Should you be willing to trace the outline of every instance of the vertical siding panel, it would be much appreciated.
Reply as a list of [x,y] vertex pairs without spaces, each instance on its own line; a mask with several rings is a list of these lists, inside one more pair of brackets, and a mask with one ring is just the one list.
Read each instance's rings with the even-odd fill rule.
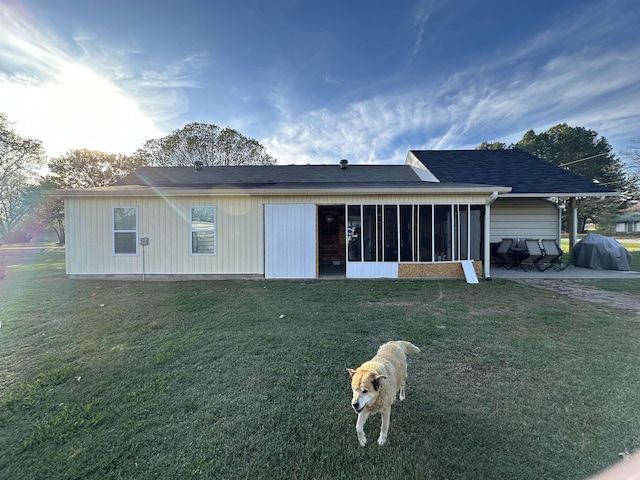
[[557,206],[549,201],[538,199],[499,199],[491,206],[491,242],[497,242],[504,238],[558,238],[559,232],[559,212]]
[[66,243],[65,247],[66,253],[66,272],[68,275],[77,273],[76,267],[76,263],[79,253],[77,248],[78,244],[78,232],[80,224],[78,221],[77,210],[78,204],[78,200],[74,198],[67,198],[65,201],[65,227]]
[[[153,253],[158,250],[158,245],[153,245],[160,240],[161,225],[162,219],[157,216],[157,202],[151,199],[145,197],[139,201],[139,207],[138,212],[139,218],[138,239],[138,250],[140,258],[140,272],[145,274],[153,273],[157,273],[157,256]],[[149,238],[149,246],[143,246],[139,244],[139,239],[143,237]]]
[[91,236],[85,247],[89,249],[94,247],[103,254],[96,257],[95,262],[91,266],[91,273],[98,272],[107,272],[112,273],[110,266],[113,248],[112,241],[112,211],[111,206],[112,202],[106,202],[96,198],[89,204],[90,210],[88,213],[88,220],[91,225]]

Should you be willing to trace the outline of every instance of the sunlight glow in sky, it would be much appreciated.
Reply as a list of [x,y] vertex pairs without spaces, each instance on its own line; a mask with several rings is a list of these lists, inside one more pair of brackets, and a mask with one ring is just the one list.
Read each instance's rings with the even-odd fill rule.
[[133,100],[127,98],[114,86],[85,67],[69,64],[59,77],[59,83],[40,87],[33,92],[31,110],[42,107],[41,127],[51,132],[60,148],[64,148],[65,142],[74,145],[85,145],[87,149],[108,150],[115,144],[122,149],[132,150],[140,146],[140,139],[130,135],[138,129],[155,134],[152,122],[144,116]]

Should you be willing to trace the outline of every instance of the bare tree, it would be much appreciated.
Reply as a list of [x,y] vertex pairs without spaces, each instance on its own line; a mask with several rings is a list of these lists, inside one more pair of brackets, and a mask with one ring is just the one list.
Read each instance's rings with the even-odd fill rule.
[[39,140],[22,137],[14,131],[13,126],[5,114],[0,113],[0,237],[4,237],[11,232],[28,212],[31,205],[32,197],[30,193],[38,175],[38,168],[45,162],[45,153],[42,144]]
[[32,172],[44,163],[45,159],[45,154],[44,149],[40,140],[22,137],[13,130],[13,125],[5,114],[0,113],[0,184],[16,172]]
[[275,164],[276,160],[267,154],[265,148],[256,140],[248,138],[228,127],[224,129],[212,124],[190,123],[181,129],[159,139],[148,140],[134,155],[146,164],[154,166],[190,166],[199,161],[206,165],[270,165]]

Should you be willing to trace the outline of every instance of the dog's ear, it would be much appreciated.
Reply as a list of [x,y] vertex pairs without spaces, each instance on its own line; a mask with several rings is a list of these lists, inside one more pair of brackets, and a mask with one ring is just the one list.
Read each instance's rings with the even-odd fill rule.
[[379,389],[380,385],[380,380],[382,379],[386,379],[386,377],[382,375],[379,375],[379,376],[373,379],[372,382],[374,389],[375,390],[377,391]]
[[353,369],[348,368],[346,369],[348,373],[349,373],[352,378],[353,376],[353,375],[357,372]]

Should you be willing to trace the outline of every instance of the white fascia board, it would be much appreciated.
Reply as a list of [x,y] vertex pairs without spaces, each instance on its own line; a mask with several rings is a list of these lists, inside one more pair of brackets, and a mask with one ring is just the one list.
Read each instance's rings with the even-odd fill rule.
[[564,193],[507,193],[502,195],[503,197],[518,198],[538,198],[561,197],[614,197],[623,195],[619,192],[604,192],[598,193],[594,192],[584,193],[579,192],[571,193],[566,192]]
[[67,198],[92,197],[111,197],[134,196],[148,197],[165,196],[269,196],[276,195],[280,196],[319,195],[367,195],[390,194],[417,194],[421,195],[442,194],[490,194],[496,191],[500,194],[504,194],[510,191],[510,187],[478,186],[463,188],[455,187],[436,186],[429,188],[414,187],[408,188],[391,187],[387,188],[355,188],[351,187],[319,189],[301,188],[290,189],[284,188],[242,189],[233,188],[215,189],[163,188],[137,187],[109,187],[93,189],[65,190],[51,190],[46,193],[52,196]]

